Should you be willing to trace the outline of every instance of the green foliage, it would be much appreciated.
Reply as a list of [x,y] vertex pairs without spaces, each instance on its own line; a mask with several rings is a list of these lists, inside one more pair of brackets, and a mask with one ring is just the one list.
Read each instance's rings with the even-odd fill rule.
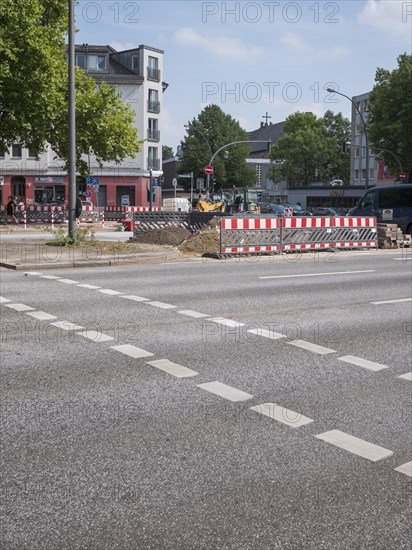
[[[70,246],[75,244],[71,236],[67,235],[65,230],[63,227],[59,227],[52,231],[53,236],[53,240],[51,244],[55,246]],[[83,228],[81,227],[76,229],[76,244],[80,245],[86,242],[96,242],[95,237],[95,232],[87,228]]]
[[172,158],[175,156],[174,153],[173,148],[169,146],[163,145],[162,148],[162,158],[163,160],[167,159]]
[[[212,156],[219,148],[231,142],[248,140],[248,133],[242,129],[238,122],[215,105],[211,105],[204,108],[197,118],[188,123],[187,135],[181,143],[182,154],[181,173],[193,172],[195,178],[204,176],[204,167],[209,164]],[[213,160],[214,174],[219,188],[235,185],[243,187],[253,185],[255,181],[255,172],[247,165],[246,161],[249,151],[247,144],[239,144],[224,149]]]
[[[68,1],[56,0],[0,0],[0,150],[8,149],[12,143],[18,143],[38,154],[44,152],[48,142],[57,156],[67,161],[68,155],[68,73],[65,38],[68,30]],[[116,91],[104,83],[98,88],[94,80],[84,75],[83,71],[76,69],[76,155],[78,172],[84,176],[87,172],[87,164],[80,156],[94,153],[99,166],[105,161],[120,162],[128,156],[134,158],[140,147],[137,131],[133,126],[134,111],[118,97]]]
[[[374,147],[388,150],[395,154],[401,162],[403,170],[410,178],[412,174],[412,56],[405,53],[397,57],[398,67],[391,72],[382,68],[378,68],[375,75],[375,85],[369,96],[367,125],[369,141]],[[382,155],[386,163],[393,174],[399,175],[400,170],[396,159],[389,153],[383,151]]]
[[323,118],[317,118],[313,113],[294,113],[287,118],[284,127],[284,133],[276,145],[271,148],[270,158],[276,163],[273,169],[274,180],[287,179],[289,186],[306,186],[315,181],[324,181],[338,177],[348,182],[349,176],[349,165],[350,153],[342,153],[341,146],[344,141],[348,141],[350,137],[350,123],[339,114],[334,116],[329,110]]

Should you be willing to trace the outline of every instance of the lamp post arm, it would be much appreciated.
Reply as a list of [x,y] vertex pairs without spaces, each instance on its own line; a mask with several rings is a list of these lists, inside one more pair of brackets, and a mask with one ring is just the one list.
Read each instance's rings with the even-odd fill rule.
[[212,155],[210,160],[209,165],[213,164],[214,159],[219,152],[228,147],[239,144],[250,143],[266,143],[268,144],[273,142],[270,140],[244,140],[242,141],[237,141],[226,144],[221,147]]

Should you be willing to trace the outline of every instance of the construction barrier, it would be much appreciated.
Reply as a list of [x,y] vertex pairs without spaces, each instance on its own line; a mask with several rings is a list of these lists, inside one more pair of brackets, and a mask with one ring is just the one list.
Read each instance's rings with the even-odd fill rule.
[[[127,219],[133,219],[133,217],[136,212],[149,212],[151,207],[133,206],[122,206],[118,207],[115,207],[106,207],[104,213],[104,217],[105,221],[116,221],[121,222]],[[162,209],[159,207],[153,207],[152,211],[156,212]]]
[[265,218],[222,218],[220,226],[220,254],[226,254],[230,253],[243,254],[269,252],[285,252],[329,249],[360,248],[378,248],[376,218],[372,217],[359,218],[351,217],[296,217],[288,218],[269,217]]

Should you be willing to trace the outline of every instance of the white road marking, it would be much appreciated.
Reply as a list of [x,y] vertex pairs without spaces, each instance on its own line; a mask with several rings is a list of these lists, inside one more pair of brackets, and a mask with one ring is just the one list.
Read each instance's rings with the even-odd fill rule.
[[43,274],[42,273],[33,271],[34,272],[25,272],[25,275],[35,276],[39,276]]
[[251,399],[253,395],[247,393],[222,383],[217,381],[206,383],[197,385],[197,387],[214,394],[229,400],[233,402],[244,401]]
[[83,283],[85,284],[78,284],[77,286],[84,288],[91,289],[99,289],[102,287],[91,284]]
[[121,298],[127,299],[138,302],[142,302],[149,301],[149,299],[147,298],[142,297],[133,295],[122,295]]
[[16,311],[32,311],[35,309],[31,307],[23,304],[14,303],[16,304],[5,304],[7,308],[8,307],[15,310]]
[[149,305],[163,309],[169,309],[176,308],[177,306],[157,301],[152,301],[148,302],[144,302]]
[[291,410],[281,406],[274,403],[267,403],[256,406],[249,408],[272,419],[280,422],[288,426],[293,428],[297,428],[308,424],[314,421],[314,420],[307,417],[298,412]]
[[184,315],[189,316],[195,318],[200,318],[209,317],[209,315],[194,311],[190,310],[180,310],[182,311],[178,311],[178,313]]
[[33,312],[26,312],[26,316],[27,315],[31,316],[39,320],[50,320],[58,318],[55,316],[42,311],[35,311]]
[[59,321],[57,322],[50,323],[50,324],[59,328],[63,330],[68,330],[66,331],[73,330],[81,330],[85,327],[66,321]]
[[103,342],[110,341],[114,340],[114,338],[96,330],[84,330],[80,332],[76,332],[77,335],[80,335],[84,337],[94,341],[95,342]]
[[41,275],[40,278],[43,278],[51,280],[60,279],[60,277],[52,275]]
[[252,329],[247,331],[247,332],[251,333],[274,340],[282,338],[286,338],[286,335],[285,335],[269,330],[259,328],[257,329]]
[[407,373],[400,375],[399,378],[409,381],[412,381],[412,372],[407,372]]
[[400,467],[395,468],[395,471],[397,471],[410,477],[412,477],[412,461],[411,461],[404,464],[399,466]]
[[113,349],[131,357],[136,358],[148,357],[153,356],[153,353],[151,353],[147,351],[132,345],[126,344],[124,345],[112,346],[111,350],[112,349]]
[[294,340],[286,343],[304,349],[308,351],[322,355],[333,353],[336,353],[336,351],[332,349],[321,346],[302,340]]
[[393,258],[394,261],[408,261],[412,260],[412,257],[406,257],[402,258]]
[[193,377],[199,374],[195,371],[183,366],[170,361],[166,359],[162,359],[158,360],[152,361],[146,363],[161,370],[178,378],[182,378]]
[[0,297],[0,303],[6,303],[12,301],[1,296]]
[[109,295],[117,295],[122,294],[121,292],[109,289],[100,289],[99,292]]
[[338,358],[338,360],[343,361],[347,363],[374,371],[378,371],[387,368],[389,366],[378,363],[367,360],[357,357],[350,355],[346,355],[348,356],[343,356]]
[[361,270],[357,271],[334,272],[317,273],[301,274],[289,275],[267,276],[260,276],[259,279],[276,279],[288,278],[311,277],[321,276],[338,275],[352,274],[365,273],[369,273],[377,271],[375,270]]
[[315,436],[315,437],[345,450],[351,453],[362,457],[374,462],[387,458],[393,455],[393,452],[387,449],[368,442],[364,440],[338,430],[332,430]]
[[78,282],[74,280],[69,279],[65,279],[61,278],[63,279],[57,279],[58,282],[61,282],[67,284],[78,284]]
[[230,327],[235,328],[243,326],[245,326],[245,324],[243,323],[228,319],[220,317],[216,318],[212,318],[207,320],[213,322],[220,324]]
[[395,299],[391,300],[379,301],[369,302],[372,304],[378,305],[385,304],[400,303],[404,302],[408,302],[412,301],[412,298],[404,298],[402,299]]

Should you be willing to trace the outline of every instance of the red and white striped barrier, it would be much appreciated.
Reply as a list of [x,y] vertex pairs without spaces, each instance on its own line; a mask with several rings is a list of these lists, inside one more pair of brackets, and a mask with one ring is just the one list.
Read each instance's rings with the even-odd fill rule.
[[375,217],[337,217],[332,219],[334,220],[334,248],[378,248],[377,227],[377,221]]
[[244,253],[273,252],[280,251],[280,234],[281,226],[279,218],[240,218],[222,217],[220,227],[220,250],[222,254],[229,253]]

